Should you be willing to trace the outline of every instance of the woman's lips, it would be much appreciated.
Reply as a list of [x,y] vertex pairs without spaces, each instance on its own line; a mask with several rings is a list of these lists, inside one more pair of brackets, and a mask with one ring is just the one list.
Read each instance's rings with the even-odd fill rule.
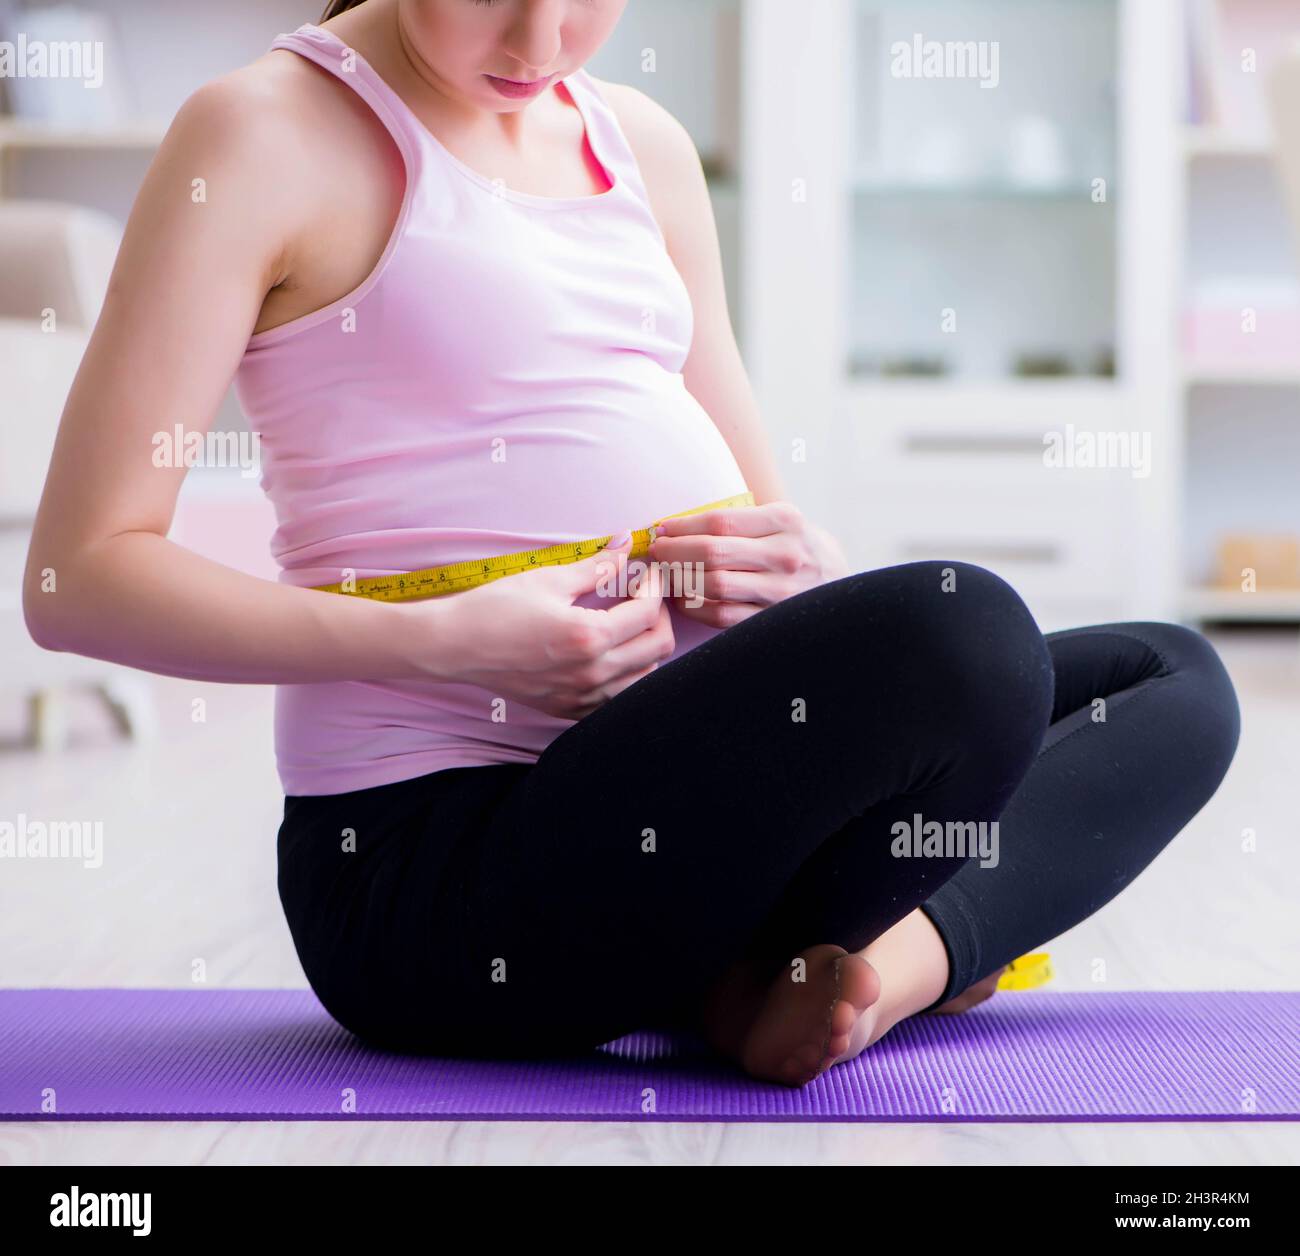
[[505,96],[516,99],[534,96],[541,92],[555,77],[555,75],[525,83],[488,74],[485,76],[498,92]]

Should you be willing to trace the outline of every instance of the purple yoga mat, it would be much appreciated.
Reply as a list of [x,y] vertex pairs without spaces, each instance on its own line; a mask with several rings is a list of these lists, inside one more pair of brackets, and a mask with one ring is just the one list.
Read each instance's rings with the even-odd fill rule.
[[478,1119],[794,1121],[977,1121],[1260,1120],[1300,1119],[1300,993],[1003,993],[965,1015],[913,1017],[860,1057],[799,1090],[749,1080],[690,1039],[637,1033],[574,1060],[491,1062],[395,1055],[368,1049],[334,1023],[307,990],[36,989],[0,991],[0,1117],[13,1120]]

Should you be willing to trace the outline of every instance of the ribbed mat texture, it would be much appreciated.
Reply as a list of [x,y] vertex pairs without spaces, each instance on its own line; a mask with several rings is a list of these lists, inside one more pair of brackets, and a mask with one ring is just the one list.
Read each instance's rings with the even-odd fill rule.
[[332,1021],[308,990],[33,989],[0,991],[0,1118],[11,1120],[483,1119],[759,1121],[1055,1121],[1300,1119],[1300,992],[1003,993],[962,1016],[918,1016],[904,1022],[866,1053],[799,1090],[751,1081],[691,1039],[635,1034],[574,1060],[475,1061],[393,1055],[366,1048]]

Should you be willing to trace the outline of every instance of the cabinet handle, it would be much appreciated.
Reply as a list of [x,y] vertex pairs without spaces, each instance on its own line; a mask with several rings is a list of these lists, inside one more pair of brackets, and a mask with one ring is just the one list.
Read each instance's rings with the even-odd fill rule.
[[977,435],[961,433],[941,433],[916,432],[905,435],[904,447],[907,452],[922,454],[1033,455],[1041,460],[1045,447],[1041,438],[1019,435]]

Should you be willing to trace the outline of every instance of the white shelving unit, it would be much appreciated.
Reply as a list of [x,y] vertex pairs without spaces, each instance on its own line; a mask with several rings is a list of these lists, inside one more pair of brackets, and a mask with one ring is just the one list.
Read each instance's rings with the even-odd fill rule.
[[[958,222],[973,196],[995,201],[994,218],[1030,219],[1089,207],[1090,180],[1071,176],[1030,188],[967,173],[927,185],[865,173],[855,153],[854,107],[865,75],[889,75],[888,60],[864,64],[857,42],[863,13],[890,6],[856,0],[823,0],[813,24],[799,5],[757,0],[746,7],[746,65],[770,68],[748,76],[744,198],[750,363],[796,498],[824,516],[831,507],[860,567],[927,557],[963,559],[993,568],[1015,583],[1046,628],[1106,619],[1172,616],[1178,612],[1181,433],[1176,422],[1175,309],[1179,156],[1177,0],[1092,0],[1092,9],[1110,8],[1115,31],[1113,167],[1094,171],[1107,179],[1114,242],[1098,254],[1115,294],[1109,324],[1117,375],[1026,378],[961,366],[938,378],[863,378],[848,370],[858,337],[854,313],[877,302],[908,312],[911,288],[874,291],[871,276],[852,276],[856,219],[863,196],[939,207]],[[1152,474],[1139,480],[1125,470],[1054,470],[1044,465],[1045,434],[1129,430],[1150,435]],[[993,39],[1030,14],[1028,5],[1003,3],[907,4],[902,21],[928,38],[970,38],[971,21]],[[973,318],[1016,315],[1016,294],[1010,286],[979,305],[970,292],[924,311],[938,329],[942,304],[956,304],[960,339]],[[1097,19],[1087,0],[1049,0],[1034,10],[1059,9],[1075,24]],[[972,234],[958,243],[974,268],[989,237]],[[799,94],[776,90],[777,69],[803,86]],[[1081,360],[1092,343],[1086,330],[1078,335]],[[1003,59],[1004,84],[1018,70]]]
[[[1289,41],[1300,40],[1300,8],[1283,2],[1269,7],[1252,0],[1215,0],[1198,8],[1182,8],[1184,45],[1197,47],[1196,72],[1208,106],[1204,116],[1180,115],[1183,160],[1178,189],[1183,249],[1177,279],[1181,308],[1191,314],[1203,285],[1229,280],[1240,311],[1257,306],[1264,321],[1280,285],[1291,284],[1296,311],[1300,313],[1299,228],[1287,218],[1275,169],[1275,143],[1265,103],[1270,64]],[[1284,532],[1300,537],[1300,496],[1295,491],[1300,438],[1300,339],[1287,351],[1247,353],[1244,337],[1211,354],[1184,349],[1178,358],[1178,421],[1191,448],[1180,524],[1189,541],[1181,571],[1180,612],[1191,621],[1300,622],[1300,588],[1262,588],[1250,593],[1213,586],[1214,542],[1222,532]]]

